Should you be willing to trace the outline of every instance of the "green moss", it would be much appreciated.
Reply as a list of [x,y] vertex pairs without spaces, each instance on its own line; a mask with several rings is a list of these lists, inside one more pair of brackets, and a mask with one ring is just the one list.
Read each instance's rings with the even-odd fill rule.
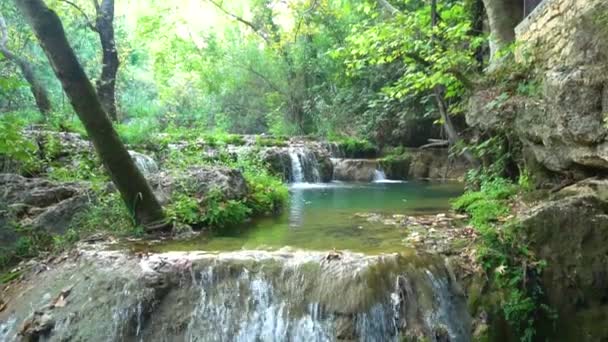
[[340,149],[345,153],[346,157],[351,158],[373,158],[377,156],[378,150],[376,146],[367,140],[352,138],[348,137],[335,141]]
[[288,141],[287,143],[286,137],[276,136],[278,137],[267,137],[257,136],[256,139],[255,143],[257,146],[268,147],[284,147],[288,146]]
[[515,221],[501,222],[500,220],[510,213],[509,201],[517,194],[519,189],[509,181],[501,178],[491,178],[483,180],[479,191],[469,191],[452,203],[455,209],[470,215],[470,221],[479,234],[479,238],[476,243],[476,258],[484,269],[490,282],[489,285],[493,292],[500,295],[497,303],[487,303],[481,283],[473,284],[470,289],[469,308],[475,311],[481,306],[500,307],[500,314],[517,334],[521,341],[532,341],[537,333],[536,329],[539,317],[552,316],[551,310],[544,304],[543,290],[540,285],[540,276],[545,264],[534,256],[520,227]]

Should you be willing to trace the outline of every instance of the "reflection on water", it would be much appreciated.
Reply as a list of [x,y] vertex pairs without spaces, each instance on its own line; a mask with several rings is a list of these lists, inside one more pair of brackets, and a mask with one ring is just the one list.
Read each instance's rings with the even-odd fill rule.
[[458,183],[405,182],[399,183],[345,183],[336,182],[327,184],[296,183],[290,187],[290,200],[288,206],[280,216],[262,219],[216,233],[213,237],[203,236],[191,241],[172,242],[160,247],[160,251],[173,250],[207,250],[276,249],[286,246],[316,250],[345,249],[362,252],[381,252],[398,251],[403,248],[403,240],[405,233],[402,228],[369,221],[356,215],[358,213],[402,214],[406,215],[425,214],[441,212],[449,209],[449,199],[461,195],[463,186]]

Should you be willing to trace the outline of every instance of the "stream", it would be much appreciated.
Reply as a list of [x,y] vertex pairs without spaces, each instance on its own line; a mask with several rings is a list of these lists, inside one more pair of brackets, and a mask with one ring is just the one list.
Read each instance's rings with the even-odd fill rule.
[[[443,257],[415,250],[403,244],[406,228],[367,220],[362,213],[402,216],[445,212],[449,207],[449,199],[462,193],[462,184],[445,182],[392,182],[381,178],[372,183],[291,183],[289,205],[280,216],[256,220],[215,234],[202,234],[190,240],[164,242],[146,246],[144,255],[96,246],[82,248],[78,254],[25,281],[15,291],[19,297],[0,316],[0,341],[20,341],[24,326],[37,328],[36,339],[42,341],[398,341],[407,340],[448,341],[470,341],[470,324],[465,299]],[[58,294],[63,298],[57,306]]]

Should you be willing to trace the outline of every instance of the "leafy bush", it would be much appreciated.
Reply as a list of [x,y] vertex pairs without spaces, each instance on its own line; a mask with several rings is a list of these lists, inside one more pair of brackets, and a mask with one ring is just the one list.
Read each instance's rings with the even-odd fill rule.
[[182,193],[175,195],[171,202],[166,209],[167,218],[172,222],[182,222],[188,224],[196,224],[202,222],[201,214],[201,210],[199,206],[199,202],[194,198],[185,194]]
[[277,213],[282,209],[288,198],[288,189],[279,178],[271,174],[268,168],[258,160],[244,157],[237,161],[235,166],[242,170],[250,191],[245,203],[252,209],[252,214],[257,215],[265,215]]
[[212,190],[205,199],[205,207],[204,214],[202,218],[202,223],[214,228],[222,228],[236,225],[242,223],[251,214],[252,210],[243,202],[236,200],[225,200],[223,194],[216,190]]
[[140,236],[144,232],[143,228],[136,225],[131,214],[125,206],[119,193],[115,192],[111,193],[102,193],[98,194],[96,202],[87,209],[75,215],[69,228],[74,230],[74,234],[82,235],[97,232],[109,232],[125,236],[131,235]]
[[40,161],[36,158],[38,149],[35,142],[23,136],[22,131],[25,125],[23,121],[13,115],[4,114],[0,119],[0,164],[1,168],[4,172],[11,171],[15,171],[20,173],[31,174],[38,172],[40,167]]
[[337,141],[339,148],[344,152],[347,157],[354,158],[370,158],[376,156],[377,152],[377,147],[370,142],[366,140],[362,140],[354,138],[344,138]]

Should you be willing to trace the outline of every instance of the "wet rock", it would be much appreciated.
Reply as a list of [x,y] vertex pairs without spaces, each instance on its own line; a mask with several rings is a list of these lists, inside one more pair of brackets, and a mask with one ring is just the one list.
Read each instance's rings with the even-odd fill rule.
[[47,313],[37,311],[29,318],[22,324],[19,334],[24,342],[34,342],[39,341],[41,337],[49,334],[55,325],[55,321],[51,315]]
[[129,151],[129,155],[130,154],[134,162],[138,168],[143,174],[143,175],[147,177],[154,174],[159,172],[159,167],[155,160],[151,157],[147,155],[134,151]]
[[[291,143],[285,147],[269,147],[264,149],[261,153],[262,160],[265,161],[272,173],[279,176],[285,181],[295,181],[294,176],[294,162],[298,163],[302,171],[303,181],[310,182],[328,182],[332,180],[333,170],[333,165],[330,159],[330,154],[320,143],[314,142],[306,142],[299,141]],[[299,158],[295,162],[294,158]]]
[[279,176],[285,181],[290,181],[292,173],[292,168],[291,159],[289,154],[287,150],[283,148],[273,147],[265,149],[261,153],[261,158],[268,166],[270,171],[275,175]]
[[407,152],[411,157],[410,164],[408,170],[408,178],[413,179],[463,179],[466,172],[469,168],[468,164],[463,159],[451,157],[447,149],[417,149]]
[[379,168],[378,160],[373,159],[333,159],[334,165],[333,178],[340,181],[363,182],[371,182],[374,178],[375,171]]
[[[242,251],[221,253],[177,252],[139,256],[117,251],[83,251],[77,262],[69,259],[54,266],[52,270],[26,277],[23,286],[13,288],[9,298],[20,298],[9,302],[6,310],[0,313],[0,322],[36,322],[30,318],[31,307],[46,293],[58,294],[66,282],[74,285],[69,292],[69,304],[64,308],[52,309],[52,319],[37,320],[50,340],[97,340],[100,335],[109,340],[179,341],[204,336],[212,340],[231,341],[240,338],[247,340],[357,340],[389,341],[410,334],[431,340],[444,330],[456,341],[470,341],[470,327],[463,299],[453,295],[441,258],[414,256],[406,258],[396,254],[370,256],[344,251],[340,260],[322,263],[326,253],[283,249],[275,252],[259,251]],[[0,327],[0,339],[13,341],[20,327],[10,323]],[[57,322],[51,330],[45,322]]]

